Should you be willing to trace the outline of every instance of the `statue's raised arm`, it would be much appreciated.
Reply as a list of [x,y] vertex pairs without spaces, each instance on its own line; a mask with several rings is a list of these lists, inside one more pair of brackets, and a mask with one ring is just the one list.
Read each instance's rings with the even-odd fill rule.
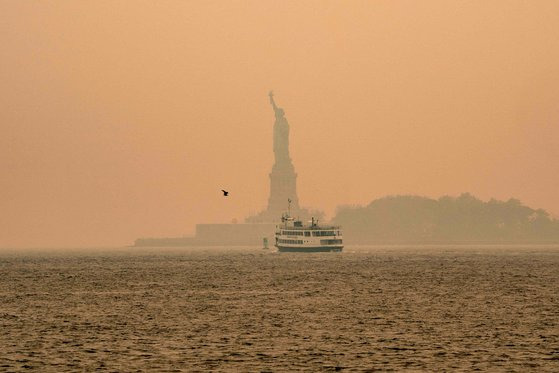
[[270,102],[272,105],[277,119],[283,117],[284,113],[283,109],[277,107],[276,103],[275,103],[273,91],[270,91],[269,94],[270,100]]
[[270,91],[269,94],[270,102],[272,105],[275,112],[277,110],[277,106],[275,102],[274,97],[273,91]]

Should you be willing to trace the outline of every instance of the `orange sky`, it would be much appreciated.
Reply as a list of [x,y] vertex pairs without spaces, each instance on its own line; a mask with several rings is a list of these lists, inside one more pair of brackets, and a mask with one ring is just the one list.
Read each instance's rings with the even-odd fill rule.
[[[330,217],[340,204],[364,204],[388,194],[414,194],[432,197],[469,192],[483,199],[517,197],[527,205],[559,214],[559,1],[195,1],[8,1],[0,1],[0,247],[126,245],[138,237],[192,234],[196,222],[229,222],[262,210],[267,203],[271,165],[273,113],[266,93],[274,88],[278,105],[284,108],[291,127],[291,153],[298,176],[299,198],[302,206],[324,209]],[[232,193],[227,200],[219,195],[222,187]]]

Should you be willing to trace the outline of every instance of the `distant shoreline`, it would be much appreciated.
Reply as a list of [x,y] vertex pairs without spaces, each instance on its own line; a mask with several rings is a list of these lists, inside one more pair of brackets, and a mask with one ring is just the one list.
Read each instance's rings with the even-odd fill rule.
[[[382,245],[559,245],[559,240],[467,240],[384,240],[362,241],[353,242],[350,240],[346,240],[344,245],[349,246]],[[252,242],[244,244],[234,243],[229,244],[212,242],[201,242],[189,237],[183,241],[181,238],[162,238],[140,239],[128,247],[201,247],[220,246],[227,247],[250,246],[258,246],[258,244]]]

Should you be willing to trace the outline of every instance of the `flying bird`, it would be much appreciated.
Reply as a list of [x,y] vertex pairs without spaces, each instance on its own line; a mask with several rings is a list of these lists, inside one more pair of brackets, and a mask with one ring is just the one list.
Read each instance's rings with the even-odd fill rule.
[[229,192],[224,190],[220,190],[223,192],[223,196],[228,196]]

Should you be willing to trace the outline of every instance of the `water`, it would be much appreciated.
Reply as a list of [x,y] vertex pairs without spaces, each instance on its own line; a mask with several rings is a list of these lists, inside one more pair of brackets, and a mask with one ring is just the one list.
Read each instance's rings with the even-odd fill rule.
[[43,371],[253,371],[335,370],[362,371],[382,370],[407,371],[559,371],[559,246],[509,247],[487,246],[403,247],[346,247],[344,253],[275,253],[254,249],[145,249],[25,251],[0,251],[0,371],[20,371],[28,368]]

